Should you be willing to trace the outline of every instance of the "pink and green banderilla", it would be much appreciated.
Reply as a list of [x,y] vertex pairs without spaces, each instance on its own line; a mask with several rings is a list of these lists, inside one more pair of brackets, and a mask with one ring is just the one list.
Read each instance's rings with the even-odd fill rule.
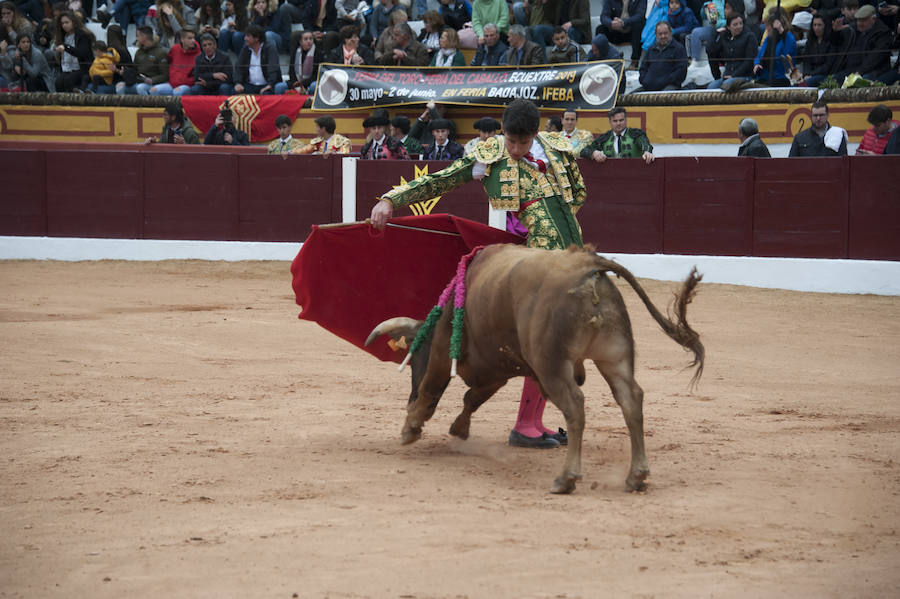
[[453,298],[453,306],[452,329],[449,352],[451,359],[451,377],[456,376],[457,364],[461,354],[461,346],[465,313],[466,289],[465,281],[468,265],[475,256],[485,246],[478,246],[460,259],[455,275],[441,294],[437,304],[431,310],[412,343],[409,352],[399,367],[400,371],[407,365],[413,355],[432,331],[443,314],[444,306],[449,305],[451,294]]

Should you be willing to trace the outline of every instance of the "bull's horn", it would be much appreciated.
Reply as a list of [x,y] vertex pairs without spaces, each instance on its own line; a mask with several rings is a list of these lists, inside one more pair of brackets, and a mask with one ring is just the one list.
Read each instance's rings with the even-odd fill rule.
[[396,317],[384,321],[376,326],[369,335],[364,345],[367,346],[378,337],[384,334],[390,334],[392,338],[406,335],[410,343],[423,322],[407,317]]

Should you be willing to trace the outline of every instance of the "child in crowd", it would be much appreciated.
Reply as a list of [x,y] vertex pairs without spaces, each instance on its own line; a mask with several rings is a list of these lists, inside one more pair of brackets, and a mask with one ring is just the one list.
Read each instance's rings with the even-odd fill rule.
[[666,20],[671,24],[673,38],[683,45],[685,44],[685,37],[695,28],[701,26],[692,10],[683,6],[681,0],[669,0],[667,17]]
[[94,58],[89,70],[89,74],[91,81],[89,85],[89,90],[99,93],[116,93],[113,87],[113,81],[115,76],[118,71],[119,54],[115,49],[107,46],[106,42],[96,41],[92,46]]

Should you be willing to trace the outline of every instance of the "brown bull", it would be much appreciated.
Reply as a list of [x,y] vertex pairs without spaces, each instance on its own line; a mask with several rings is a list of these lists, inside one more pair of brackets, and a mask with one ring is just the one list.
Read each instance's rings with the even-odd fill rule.
[[[568,431],[568,449],[563,470],[553,483],[551,493],[571,493],[581,476],[581,453],[584,424],[584,395],[580,389],[585,379],[584,360],[592,360],[607,382],[623,412],[631,439],[632,459],[626,483],[627,490],[642,490],[649,472],[644,447],[642,404],[644,392],[634,379],[634,344],[630,320],[621,294],[605,273],[611,272],[628,281],[665,333],[693,353],[696,369],[692,383],[701,376],[705,352],[698,335],[686,322],[686,309],[701,278],[693,269],[676,295],[674,320],[665,317],[658,311],[629,270],[588,250],[546,251],[511,245],[488,246],[471,261],[466,278],[467,290],[463,342],[457,372],[469,387],[464,398],[464,408],[449,430],[452,435],[468,439],[471,415],[512,377],[529,376],[538,381],[545,397],[562,411]],[[450,343],[452,310],[445,309],[431,336],[412,357],[413,386],[402,436],[404,445],[419,440],[424,422],[430,419],[451,377]],[[396,340],[412,340],[423,323],[409,318],[393,318],[376,326],[365,344],[386,333]]]

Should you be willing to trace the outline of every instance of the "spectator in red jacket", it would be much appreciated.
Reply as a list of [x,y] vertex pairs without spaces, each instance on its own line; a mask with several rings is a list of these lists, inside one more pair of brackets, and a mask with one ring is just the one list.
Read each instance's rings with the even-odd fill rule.
[[857,155],[880,155],[884,153],[885,148],[892,133],[900,124],[898,121],[892,119],[892,111],[885,105],[881,104],[874,107],[870,112],[867,119],[873,126],[865,132],[856,152]]
[[174,95],[179,96],[189,93],[195,82],[194,71],[196,60],[202,50],[195,40],[195,31],[185,28],[179,32],[180,41],[168,51],[169,81],[155,85],[149,89],[150,95]]

